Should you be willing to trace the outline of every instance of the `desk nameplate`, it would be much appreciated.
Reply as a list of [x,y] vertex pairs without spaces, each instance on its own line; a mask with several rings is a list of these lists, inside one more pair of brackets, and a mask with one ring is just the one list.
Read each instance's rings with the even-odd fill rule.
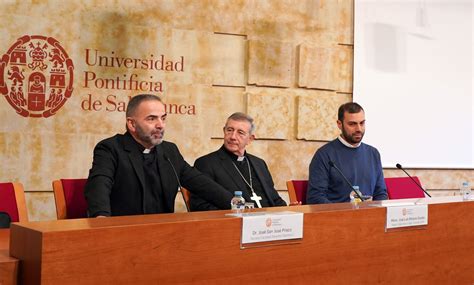
[[404,206],[397,206],[387,207],[386,222],[386,230],[399,228],[421,226],[428,225],[428,205],[406,205]]
[[250,213],[242,215],[243,222],[242,223],[242,232],[241,243],[246,244],[279,241],[301,239],[303,236],[303,213],[287,211],[282,212],[264,213]]

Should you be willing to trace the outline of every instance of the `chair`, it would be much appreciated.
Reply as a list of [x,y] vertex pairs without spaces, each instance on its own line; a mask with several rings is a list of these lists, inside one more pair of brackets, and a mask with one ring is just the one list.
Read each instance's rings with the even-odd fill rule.
[[56,207],[57,217],[58,220],[62,219],[66,219],[87,218],[87,203],[84,194],[84,190],[87,179],[59,179],[61,180],[56,180],[52,183]]
[[5,212],[10,216],[11,222],[28,222],[28,217],[23,186],[21,183],[14,183],[10,182],[8,183],[0,183],[0,211]]
[[303,205],[306,204],[306,197],[308,184],[308,180],[290,180],[286,182],[287,187],[289,196],[290,204],[295,203],[301,202]]
[[181,187],[181,191],[186,208],[189,213],[190,211],[190,194],[189,190],[185,189],[187,188]]
[[[385,178],[385,182],[389,199],[395,199],[416,198],[425,198],[425,193],[408,177],[393,177],[391,178]],[[412,176],[415,181],[420,185],[421,185],[420,181],[417,176]]]

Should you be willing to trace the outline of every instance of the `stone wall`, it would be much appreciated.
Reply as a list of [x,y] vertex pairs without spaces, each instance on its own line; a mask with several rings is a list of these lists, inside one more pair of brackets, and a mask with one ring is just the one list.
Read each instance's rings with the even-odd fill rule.
[[[161,96],[166,102],[169,115],[165,139],[175,142],[190,165],[198,157],[219,148],[222,143],[222,128],[226,117],[237,111],[247,112],[254,117],[257,125],[256,140],[247,151],[266,159],[277,187],[286,199],[285,180],[307,178],[309,163],[316,149],[337,136],[336,113],[339,104],[352,100],[353,37],[353,0],[312,0],[290,1],[271,0],[245,1],[121,1],[79,1],[34,1],[3,1],[0,12],[0,54],[10,56],[10,61],[3,60],[0,88],[4,98],[0,100],[0,154],[2,162],[0,181],[19,181],[25,185],[30,219],[35,220],[55,219],[54,201],[50,182],[55,179],[87,177],[95,144],[102,139],[124,131],[125,106],[130,97],[140,93],[151,93]],[[62,106],[35,109],[34,100],[42,98],[26,93],[31,83],[27,80],[36,70],[49,78],[56,71],[52,69],[54,52],[51,38],[57,42],[74,66],[61,70],[72,81],[71,98],[62,98]],[[14,84],[11,78],[13,53],[18,38],[28,39],[23,48],[27,60],[33,62],[45,54],[42,61],[50,67],[42,70],[22,66],[27,106],[8,100]],[[473,180],[473,170],[442,170],[420,169],[412,172],[420,177],[425,187],[440,194],[452,193],[440,191],[456,189],[461,180]],[[44,101],[51,99],[53,84],[45,83]],[[398,170],[386,169],[386,176],[404,176]],[[71,90],[61,86],[55,90]],[[179,209],[184,209],[178,198]]]

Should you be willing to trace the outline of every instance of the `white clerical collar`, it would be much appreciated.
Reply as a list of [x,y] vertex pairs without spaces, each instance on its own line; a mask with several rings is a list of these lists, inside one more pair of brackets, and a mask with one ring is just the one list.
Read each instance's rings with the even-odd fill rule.
[[146,147],[143,151],[144,154],[149,154],[150,153],[152,149],[148,149]]
[[245,158],[245,156],[238,156],[237,159],[238,162],[240,162],[244,160]]
[[353,145],[347,142],[342,136],[341,134],[339,137],[338,135],[338,140],[347,147],[352,148],[358,148],[361,144],[363,142],[359,142],[357,145]]

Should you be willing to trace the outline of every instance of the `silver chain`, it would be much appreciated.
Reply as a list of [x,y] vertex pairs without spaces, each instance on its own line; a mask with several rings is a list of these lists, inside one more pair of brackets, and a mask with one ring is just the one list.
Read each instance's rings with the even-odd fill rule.
[[238,168],[236,164],[232,161],[232,163],[235,168],[239,174],[246,184],[250,189],[253,195],[255,193],[253,187],[251,170],[249,162],[247,158],[245,158],[245,159],[247,163],[249,173],[249,177],[250,183],[247,181],[241,172]]

